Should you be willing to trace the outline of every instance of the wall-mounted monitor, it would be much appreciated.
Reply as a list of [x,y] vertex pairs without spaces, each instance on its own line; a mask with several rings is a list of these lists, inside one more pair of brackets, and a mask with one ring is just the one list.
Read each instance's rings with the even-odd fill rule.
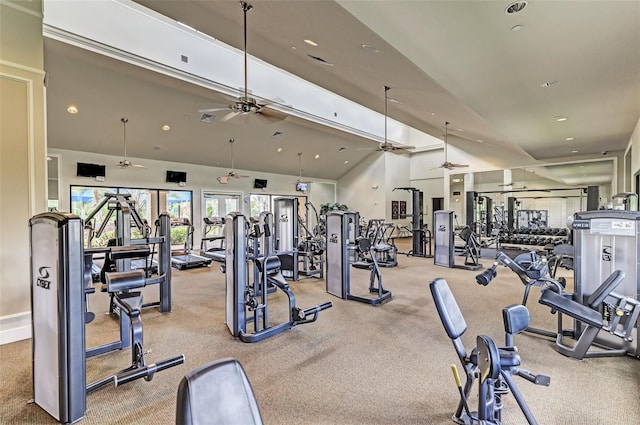
[[105,165],[85,163],[77,162],[77,177],[105,177],[106,173],[106,169]]
[[308,189],[308,183],[306,182],[297,182],[296,185],[296,191],[302,192],[306,192]]
[[267,188],[267,180],[265,179],[254,179],[254,188],[257,189],[263,189]]
[[167,170],[166,175],[166,182],[169,183],[185,183],[187,180],[187,174],[186,172],[176,171]]

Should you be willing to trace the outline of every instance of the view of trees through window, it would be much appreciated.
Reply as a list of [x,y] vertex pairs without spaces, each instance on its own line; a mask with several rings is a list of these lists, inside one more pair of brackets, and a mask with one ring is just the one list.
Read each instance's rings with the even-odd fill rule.
[[[186,218],[190,223],[192,216],[192,192],[167,190],[82,186],[70,186],[70,198],[71,212],[85,220],[91,216],[91,220],[85,223],[84,243],[86,247],[106,247],[110,240],[114,240],[116,235],[116,210],[109,210],[109,202],[104,203],[99,211],[95,211],[105,200],[109,194],[128,194],[140,218],[149,225],[149,230],[151,237],[156,233],[155,223],[160,213],[167,212],[173,222],[183,222]],[[172,245],[181,245],[185,243],[188,232],[188,228],[184,226],[171,226],[171,237]],[[144,237],[142,233],[134,225],[131,229],[131,237],[134,239]]]

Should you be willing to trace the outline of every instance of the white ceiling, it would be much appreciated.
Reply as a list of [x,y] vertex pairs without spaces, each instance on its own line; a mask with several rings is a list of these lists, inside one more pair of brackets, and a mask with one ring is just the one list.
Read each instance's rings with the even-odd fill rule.
[[[382,86],[391,86],[390,95],[401,103],[389,103],[389,116],[440,139],[442,123],[448,120],[455,134],[449,142],[471,153],[495,152],[497,164],[506,158],[515,165],[544,163],[553,158],[576,157],[624,150],[640,114],[640,1],[530,1],[525,9],[513,16],[505,14],[506,1],[308,1],[254,0],[248,16],[248,51],[252,55],[376,111],[383,112]],[[209,103],[225,103],[223,98],[208,90],[49,39],[45,43],[45,69],[48,74],[48,146],[117,155],[122,153],[121,116],[128,116],[128,156],[230,167],[229,138],[235,138],[235,168],[298,175],[298,152],[303,152],[303,174],[310,177],[336,179],[372,152],[358,148],[377,145],[364,139],[292,117],[272,124],[256,120],[244,125],[218,122],[202,124],[196,111]],[[227,44],[242,48],[242,11],[237,1],[137,0],[141,4],[210,35]],[[79,104],[83,113],[72,116],[64,111],[69,102]],[[309,53],[334,64],[326,67],[308,58]],[[165,134],[159,128],[169,120],[173,129]],[[362,49],[362,44],[375,46],[378,54]],[[316,40],[318,47],[307,46],[303,39]],[[573,167],[567,172],[574,177],[582,172]],[[566,122],[555,122],[559,115],[569,117]],[[277,146],[285,147],[281,154],[274,153]],[[277,131],[284,133],[279,139],[271,136]],[[522,25],[520,32],[510,30],[515,25]],[[560,175],[557,165],[549,174]],[[556,83],[543,89],[544,82]]]

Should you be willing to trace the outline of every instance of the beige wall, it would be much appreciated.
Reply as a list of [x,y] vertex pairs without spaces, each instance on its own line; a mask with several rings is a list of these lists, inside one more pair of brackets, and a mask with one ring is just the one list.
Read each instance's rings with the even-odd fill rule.
[[42,22],[42,1],[5,1],[0,4],[0,343],[30,337],[30,266],[28,217],[46,209],[46,159]]

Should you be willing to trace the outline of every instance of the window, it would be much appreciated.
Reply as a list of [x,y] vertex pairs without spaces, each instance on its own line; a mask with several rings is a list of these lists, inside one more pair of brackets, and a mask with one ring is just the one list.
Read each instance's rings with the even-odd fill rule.
[[223,236],[223,229],[221,224],[229,213],[240,211],[240,194],[225,194],[205,192],[203,196],[203,217],[205,221],[203,229],[203,236],[208,237],[219,236]]
[[[174,191],[151,189],[121,188],[84,186],[70,186],[70,198],[71,212],[84,220],[90,218],[85,227],[84,243],[86,247],[104,247],[108,245],[109,241],[115,238],[116,228],[115,224],[116,214],[109,210],[107,204],[103,205],[99,211],[95,211],[108,193],[125,193],[130,194],[140,218],[150,226],[151,235],[155,234],[155,224],[160,212],[167,212],[173,220],[192,220],[192,191]],[[171,231],[173,244],[184,244],[188,233],[187,228],[183,227]],[[144,236],[139,229],[132,227],[131,238],[136,239]]]

